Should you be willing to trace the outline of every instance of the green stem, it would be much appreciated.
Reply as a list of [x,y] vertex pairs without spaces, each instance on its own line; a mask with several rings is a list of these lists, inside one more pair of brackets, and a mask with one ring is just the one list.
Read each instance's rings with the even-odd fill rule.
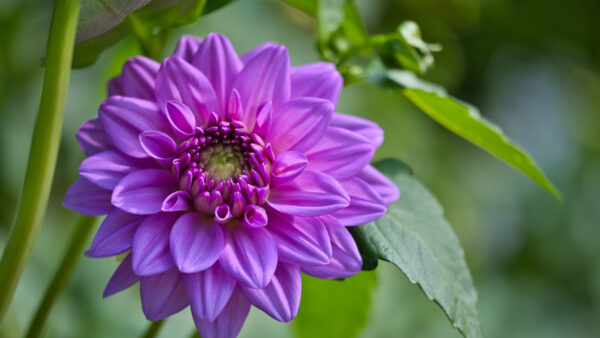
[[72,59],[75,35],[80,5],[80,0],[57,0],[54,12],[48,41],[46,65],[39,111],[33,134],[25,180],[15,220],[10,232],[0,264],[0,323],[7,310],[11,301],[21,275],[29,258],[46,209],[56,162]]
[[154,338],[158,333],[165,321],[165,319],[162,320],[154,322],[153,321],[142,337],[145,338]]
[[65,287],[79,259],[82,255],[84,246],[98,218],[92,217],[81,216],[71,236],[70,244],[64,256],[61,264],[55,274],[45,293],[44,297],[38,308],[34,318],[30,324],[26,337],[30,338],[39,337],[43,329],[45,322],[54,302]]

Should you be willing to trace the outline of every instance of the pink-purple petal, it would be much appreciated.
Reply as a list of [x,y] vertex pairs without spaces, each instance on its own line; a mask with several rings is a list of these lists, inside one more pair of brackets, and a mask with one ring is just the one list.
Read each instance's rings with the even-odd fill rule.
[[180,139],[184,139],[191,136],[195,133],[196,121],[195,117],[191,109],[184,104],[178,101],[174,100],[170,100],[165,103],[164,109],[168,120],[172,128],[175,133]]
[[250,303],[237,288],[233,293],[226,306],[214,321],[203,319],[195,315],[193,311],[192,312],[195,324],[198,331],[203,338],[236,338],[245,321],[250,309]]
[[151,276],[142,277],[140,283],[140,293],[143,311],[147,319],[153,321],[157,321],[165,318],[182,310],[190,304],[184,287],[180,272],[174,268],[162,273]]
[[132,286],[140,280],[140,277],[135,274],[132,269],[132,261],[131,254],[128,254],[123,260],[118,267],[107,284],[107,285],[104,291],[103,296],[105,298],[128,288]]
[[339,210],[332,214],[339,222],[345,226],[363,225],[376,219],[383,215],[387,210],[384,202],[376,191],[368,184],[359,178],[355,177],[342,183],[342,185],[350,197],[350,206]]
[[299,307],[301,295],[301,277],[299,268],[296,264],[279,263],[276,271],[269,285],[261,289],[254,289],[241,286],[241,290],[246,297],[253,305],[262,310],[275,319],[281,322],[288,322],[295,318]]
[[177,153],[177,145],[173,139],[168,135],[162,132],[158,131],[151,130],[142,132],[139,136],[140,143],[148,155],[155,159],[160,161],[165,160],[169,160],[173,158]]
[[110,141],[121,151],[130,156],[138,158],[143,158],[148,156],[142,147],[139,141],[139,134],[147,130],[164,130],[166,125],[164,117],[154,102],[143,100],[138,98],[134,98],[119,96],[111,96],[100,105],[99,112],[100,121]]
[[219,225],[215,224],[212,220],[207,221],[202,214],[190,212],[183,215],[175,222],[170,234],[170,244],[171,254],[179,270],[184,273],[195,273],[207,269],[215,263],[223,251],[224,243],[223,231]]
[[159,67],[159,63],[149,58],[142,56],[138,56],[131,58],[124,63],[120,77],[120,84],[123,97],[124,96],[133,97],[154,101],[155,99],[155,92],[156,77]]
[[132,263],[133,269],[137,275],[146,276],[158,274],[166,271],[175,265],[170,252],[169,243],[169,236],[173,225],[180,215],[175,213],[159,213],[147,217],[138,228],[133,238],[132,253]]
[[312,148],[306,154],[309,164],[308,169],[326,173],[341,181],[349,179],[359,173],[371,160],[375,151],[374,147],[363,137],[346,129],[334,127],[329,127],[321,140]]
[[279,260],[304,265],[321,265],[330,263],[332,253],[331,243],[327,229],[321,220],[317,217],[300,217],[282,214],[274,210],[269,210],[270,220],[267,228],[276,242]]
[[169,173],[160,169],[145,169],[133,172],[123,178],[115,187],[112,194],[112,204],[117,207],[130,213],[144,215],[157,213],[161,210],[164,199],[177,189],[178,181]]
[[244,112],[241,120],[250,128],[254,127],[257,111],[260,104],[267,101],[271,101],[274,109],[278,109],[283,103],[289,100],[290,94],[290,79],[289,75],[290,63],[287,51],[284,46],[273,45],[269,45],[259,51],[248,61],[237,75],[233,83],[233,87],[239,91]]
[[343,79],[334,64],[323,62],[317,62],[291,68],[291,98],[306,97],[317,97],[325,99],[336,105],[340,93],[343,85]]
[[331,127],[338,127],[346,129],[364,137],[366,139],[377,149],[382,144],[384,136],[381,128],[377,123],[359,117],[338,113],[334,113],[331,122]]
[[224,228],[225,238],[225,246],[219,261],[224,270],[233,278],[246,286],[254,288],[261,288],[265,286],[269,283],[277,265],[277,251],[275,243],[268,231],[263,228],[252,228],[241,225],[239,226],[228,226]]
[[295,150],[301,152],[305,152],[314,146],[324,135],[333,113],[333,105],[329,101],[318,98],[299,98],[288,102],[275,112],[268,139],[272,144],[276,153],[280,153],[289,150]]
[[225,36],[210,32],[200,44],[195,54],[191,63],[200,70],[207,78],[213,86],[219,103],[219,114],[224,113],[227,100],[231,91],[233,79],[242,68],[242,62],[233,48],[230,42]]
[[180,101],[190,108],[194,114],[198,124],[201,124],[208,120],[210,114],[218,109],[218,104],[215,92],[210,82],[202,72],[183,59],[176,57],[169,57],[163,61],[157,76],[156,95],[160,107],[164,107],[167,101],[172,100],[176,100]]
[[309,163],[307,157],[303,153],[296,151],[286,151],[276,156],[273,164],[272,173],[273,182],[275,185],[284,183],[294,179],[307,167]]
[[362,267],[362,259],[355,242],[353,238],[347,229],[328,216],[323,219],[328,230],[332,246],[332,254],[331,263],[324,265],[312,265],[314,266],[305,265],[301,266],[302,272],[315,277],[325,279],[337,279],[351,277],[360,271]]
[[181,58],[191,63],[194,53],[195,54],[202,40],[196,37],[188,35],[183,35],[179,40],[175,50],[173,56]]
[[305,170],[297,177],[291,181],[273,188],[267,202],[273,208],[283,213],[299,216],[318,216],[328,214],[340,209],[347,207],[350,203],[350,198],[343,188],[341,184],[332,177],[326,174],[314,171]]
[[162,204],[161,211],[166,212],[173,212],[186,211],[192,209],[191,197],[189,192],[180,190],[170,194],[170,195],[166,197]]
[[93,240],[90,249],[85,252],[85,255],[89,257],[106,257],[119,254],[131,248],[134,235],[137,229],[144,219],[144,216],[129,214],[117,209],[113,209],[107,216],[102,223]]
[[101,188],[85,179],[86,178],[80,178],[76,181],[75,181],[67,191],[65,197],[62,202],[63,206],[78,213],[90,216],[98,216],[107,214],[114,209],[111,203],[111,191]]
[[236,283],[234,279],[230,278],[225,271],[221,268],[219,264],[216,264],[211,267],[203,271],[191,274],[183,274],[184,285],[186,289],[194,315],[208,321],[214,321],[223,310],[234,291]]
[[112,190],[121,179],[133,171],[142,167],[146,164],[138,159],[132,158],[116,150],[108,150],[103,152],[97,153],[85,159],[81,164],[79,168],[79,174],[91,182],[105,189]]
[[86,156],[91,156],[97,153],[111,149],[113,146],[105,132],[99,119],[100,118],[93,118],[83,123],[76,134],[77,141],[80,147]]
[[372,188],[376,191],[381,198],[385,205],[392,203],[397,200],[400,196],[400,192],[397,186],[390,180],[384,175],[371,165],[367,165],[356,177],[362,180]]

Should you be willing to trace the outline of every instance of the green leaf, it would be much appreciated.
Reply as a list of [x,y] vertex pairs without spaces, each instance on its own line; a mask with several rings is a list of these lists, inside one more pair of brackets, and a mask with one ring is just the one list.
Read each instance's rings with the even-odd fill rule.
[[333,62],[337,62],[343,54],[364,43],[368,37],[368,35],[360,17],[358,10],[351,0],[319,0],[316,11],[317,27],[317,47],[323,59]]
[[332,338],[347,338],[356,337],[365,325],[368,317],[372,291],[376,281],[376,272],[361,272],[356,275],[343,281],[333,280],[325,280],[303,275],[302,280],[302,299],[298,315],[293,322],[297,336],[301,338],[325,337]]
[[212,12],[234,1],[235,0],[84,0],[87,5],[86,18],[78,23],[78,38],[73,57],[73,68],[80,68],[94,63],[103,51],[116,43],[133,31],[142,45],[142,49],[147,56],[158,58],[172,29],[193,23],[202,15]]
[[377,254],[379,258],[388,261],[403,271],[412,283],[417,283],[428,297],[439,305],[446,314],[455,328],[469,338],[482,336],[476,306],[476,294],[470,274],[465,261],[464,254],[457,237],[444,217],[442,208],[435,198],[413,175],[410,169],[398,160],[387,159],[373,164],[397,185],[402,193],[400,199],[388,206],[388,212],[376,221],[356,228],[356,232]]
[[388,39],[382,46],[379,52],[382,59],[387,66],[393,68],[402,68],[419,74],[423,74],[434,65],[434,60],[432,52],[440,51],[441,47],[436,44],[431,44],[427,43],[422,40],[419,26],[414,22],[410,21],[406,21],[397,27],[397,32],[393,33],[387,35]]
[[131,13],[137,9],[143,7],[152,0],[82,0],[80,15],[77,27],[76,44],[87,40],[106,32],[119,24]]
[[553,195],[559,200],[562,200],[562,195],[546,177],[529,155],[521,148],[505,136],[500,128],[485,120],[475,107],[460,102],[440,92],[434,92],[420,88],[406,88],[403,92],[406,97],[433,119],[448,129],[510,164],[518,169]]

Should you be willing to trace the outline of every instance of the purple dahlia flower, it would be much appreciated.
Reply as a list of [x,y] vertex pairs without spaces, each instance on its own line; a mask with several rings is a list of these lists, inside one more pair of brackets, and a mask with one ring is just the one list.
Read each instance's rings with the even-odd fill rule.
[[398,188],[368,163],[383,140],[383,132],[374,122],[334,112],[343,79],[332,64],[320,62],[291,68],[286,48],[272,43],[264,44],[239,57],[225,36],[210,34],[203,40],[186,36],[181,39],[175,53],[160,64],[145,57],[134,57],[124,64],[122,74],[108,82],[108,97],[99,107],[99,117],[83,123],[76,137],[86,157],[79,168],[80,178],[71,186],[64,201],[66,207],[86,215],[107,215],[85,255],[92,257],[105,257],[129,252],[108,283],[103,296],[109,296],[139,282],[143,313],[150,321],[157,321],[190,306],[197,329],[203,337],[234,337],[239,332],[252,304],[279,321],[288,322],[296,316],[300,302],[301,272],[324,279],[346,278],[359,272],[362,262],[355,243],[346,227],[360,225],[378,218],[399,195]]

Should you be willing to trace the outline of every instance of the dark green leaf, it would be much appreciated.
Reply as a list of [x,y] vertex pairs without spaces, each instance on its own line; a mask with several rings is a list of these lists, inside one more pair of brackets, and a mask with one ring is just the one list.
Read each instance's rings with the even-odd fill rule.
[[375,272],[361,272],[355,276],[342,281],[332,280],[325,280],[303,275],[302,282],[302,296],[298,317],[293,321],[298,338],[326,337],[331,338],[347,338],[356,337],[363,328],[367,321],[371,299],[372,290],[375,284],[376,278]]
[[379,258],[388,261],[403,271],[412,283],[417,283],[429,298],[439,304],[455,327],[468,338],[481,336],[479,321],[476,306],[476,293],[465,261],[464,254],[457,237],[444,217],[442,208],[434,197],[412,174],[409,168],[400,161],[388,159],[379,162],[374,165],[399,186],[401,193],[400,199],[388,206],[388,212],[376,221],[356,228],[355,232],[369,242],[372,249],[376,251]]
[[460,102],[440,92],[433,92],[424,88],[405,88],[404,95],[428,115],[439,123],[458,135],[464,138],[510,164],[518,169],[553,195],[558,199],[562,200],[562,195],[546,177],[529,155],[525,151],[504,135],[501,129],[483,118],[475,107]]
[[77,29],[76,44],[92,38],[106,32],[119,24],[131,13],[137,9],[142,7],[152,0],[82,0],[80,14]]
[[155,58],[159,57],[170,31],[177,27],[193,23],[202,15],[216,10],[234,1],[235,0],[85,0],[84,3],[88,3],[84,21],[80,21],[78,28],[78,42],[75,47],[73,62],[73,67],[78,68],[87,66],[93,63],[105,49],[113,45],[128,34],[133,31],[140,42],[146,55]]
[[399,25],[396,33],[387,34],[388,39],[382,46],[379,52],[382,59],[387,66],[391,68],[402,68],[419,74],[423,74],[433,66],[434,60],[432,52],[441,50],[440,45],[426,43],[422,40],[419,26],[415,23],[411,21],[407,21]]

